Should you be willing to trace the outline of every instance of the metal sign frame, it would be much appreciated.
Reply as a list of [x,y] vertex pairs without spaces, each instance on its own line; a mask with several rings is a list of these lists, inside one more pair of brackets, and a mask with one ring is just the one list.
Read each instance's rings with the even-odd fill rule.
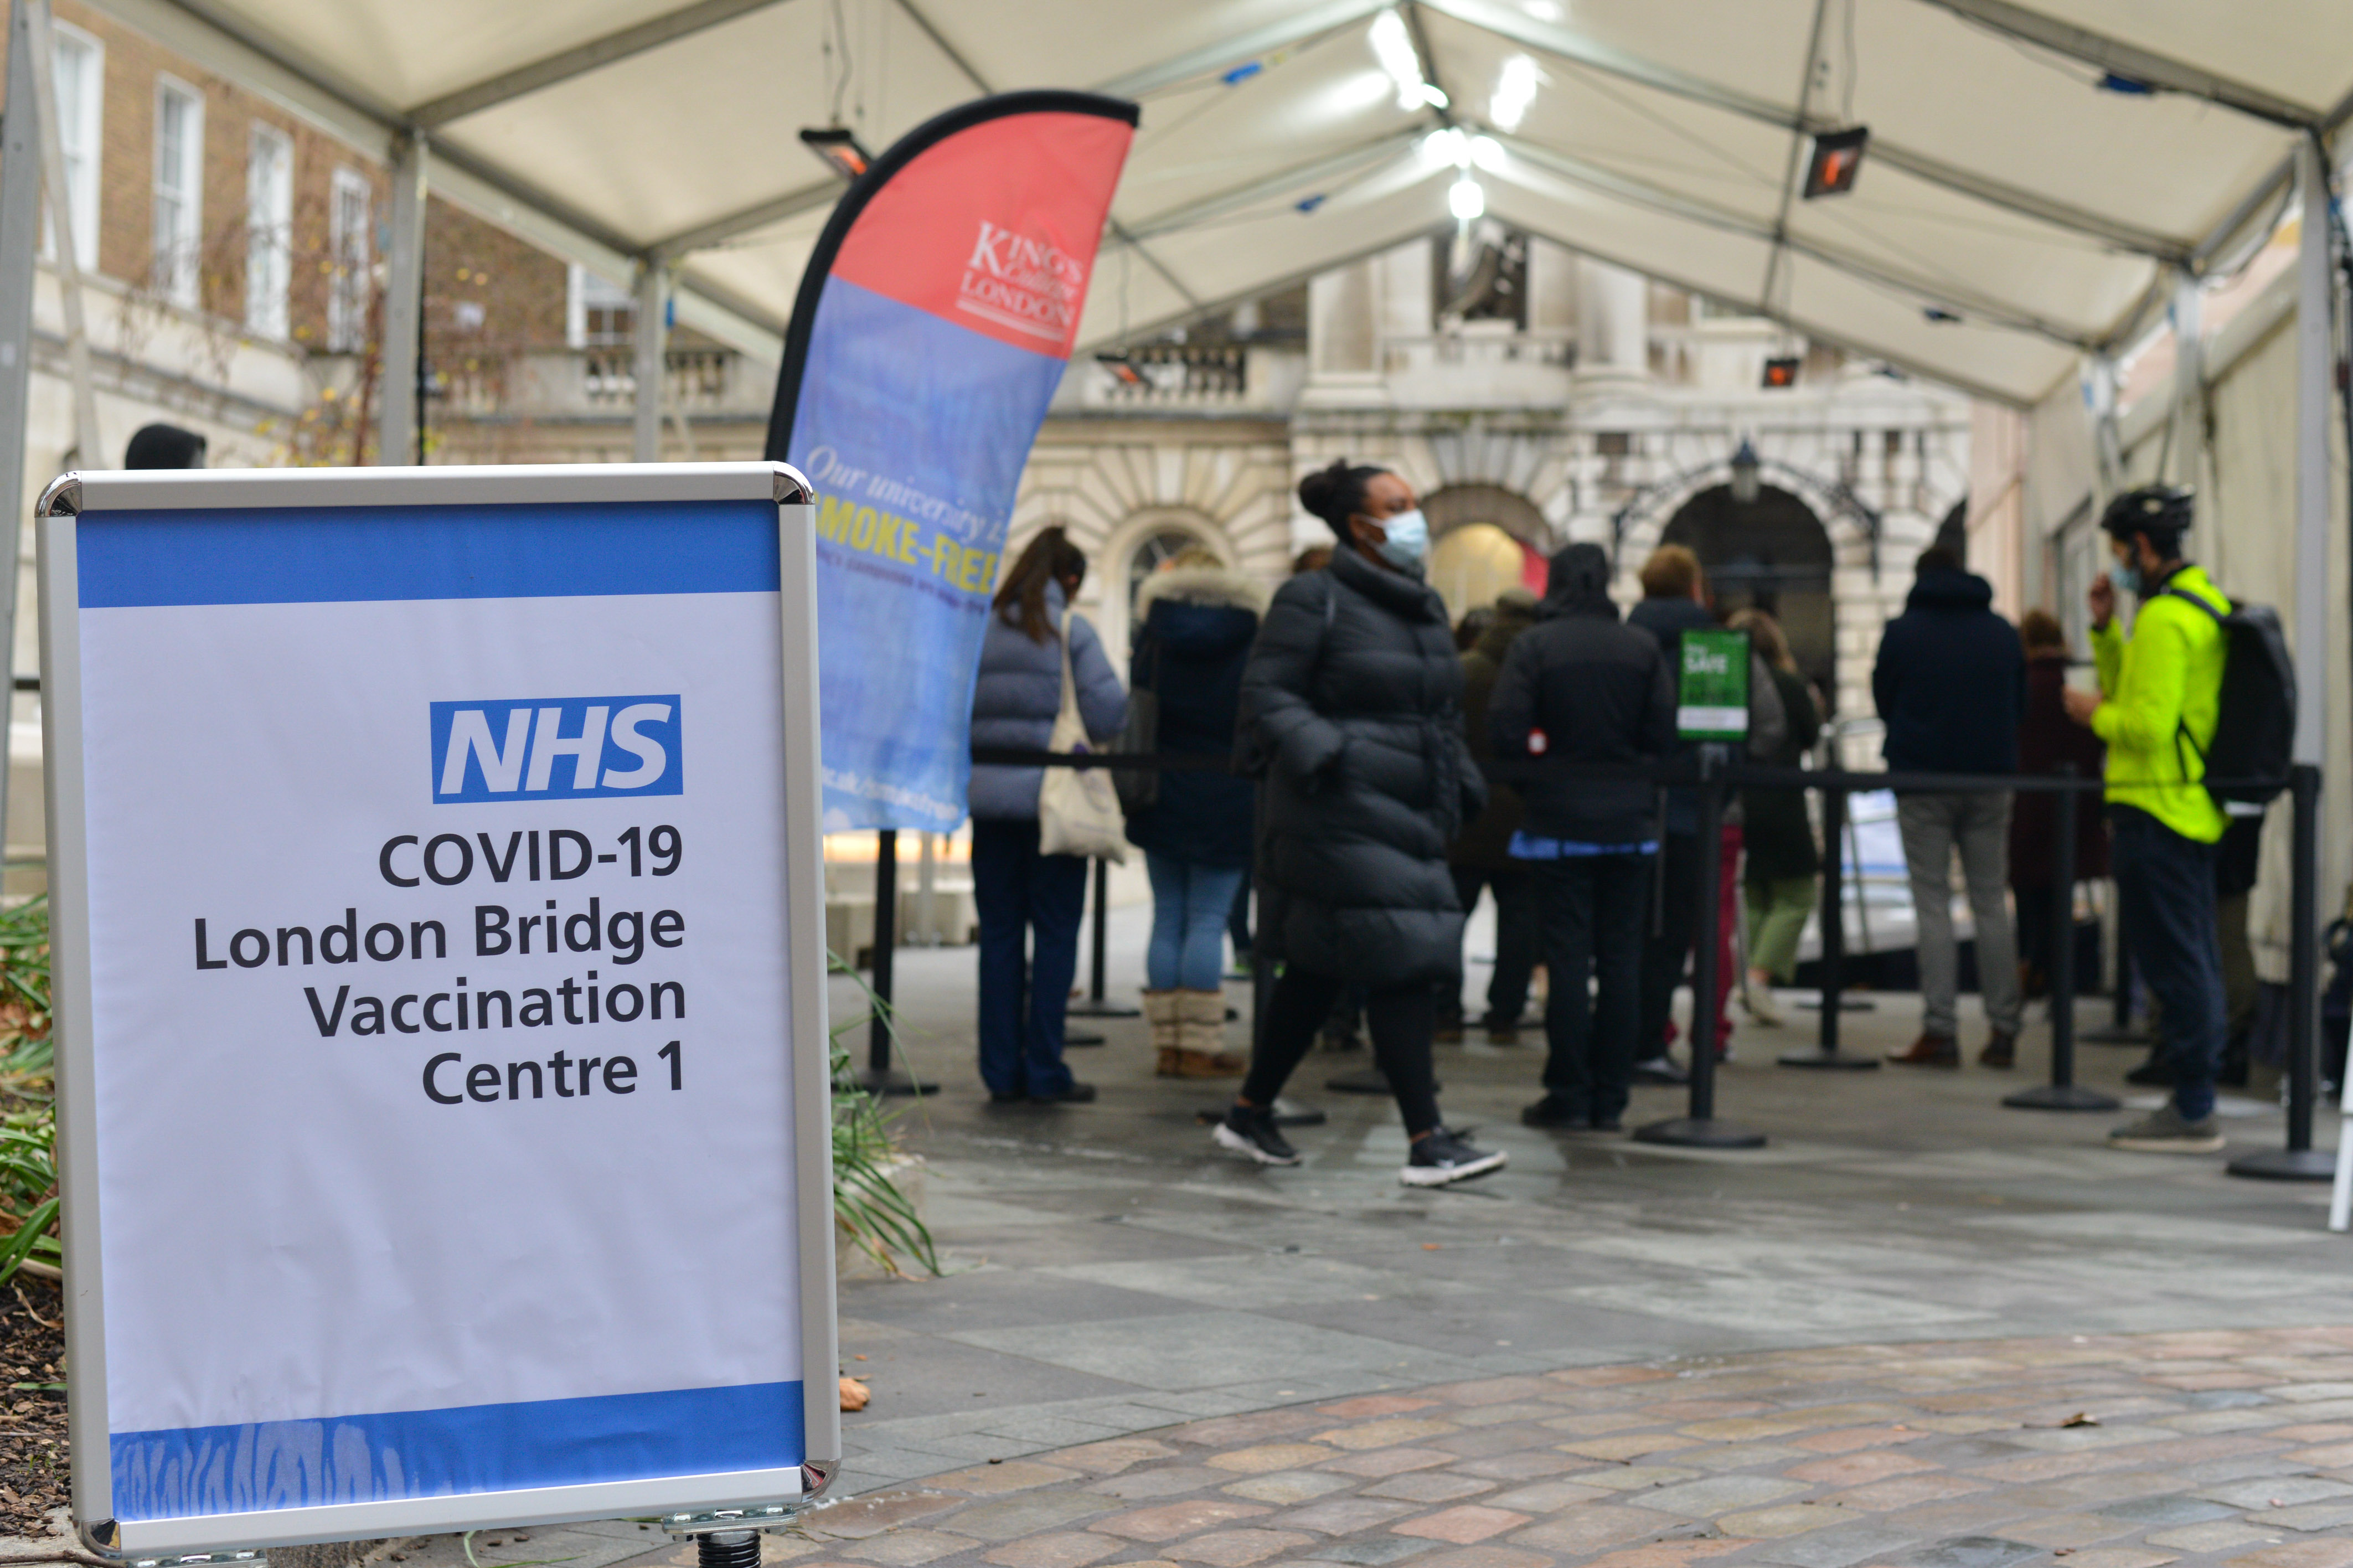
[[[765,463],[67,473],[47,487],[37,509],[43,698],[67,1330],[73,1384],[69,1426],[74,1515],[83,1542],[108,1559],[142,1562],[237,1559],[270,1545],[651,1515],[680,1533],[772,1521],[817,1498],[839,1470],[842,1437],[833,1384],[838,1359],[831,1183],[830,1096],[820,835],[813,490],[786,464]],[[121,1522],[116,1518],[110,1439],[92,1003],[92,949],[77,539],[79,516],[125,510],[713,501],[773,500],[780,542],[786,862],[778,890],[786,901],[798,1296],[805,1462],[798,1467],[432,1495]]]

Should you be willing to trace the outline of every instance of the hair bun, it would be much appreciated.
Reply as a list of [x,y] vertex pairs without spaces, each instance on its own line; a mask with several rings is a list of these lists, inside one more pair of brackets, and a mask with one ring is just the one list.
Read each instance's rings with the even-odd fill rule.
[[1299,482],[1298,495],[1303,506],[1311,515],[1330,520],[1334,507],[1343,500],[1349,487],[1349,468],[1345,459],[1337,459],[1326,468],[1311,472]]

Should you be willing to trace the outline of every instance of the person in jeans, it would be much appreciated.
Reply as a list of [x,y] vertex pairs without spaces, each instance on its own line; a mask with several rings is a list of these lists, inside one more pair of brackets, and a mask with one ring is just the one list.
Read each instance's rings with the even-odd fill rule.
[[[1509,846],[1522,820],[1523,804],[1514,787],[1491,780],[1488,808],[1467,826],[1448,851],[1457,897],[1467,917],[1484,889],[1495,900],[1495,958],[1482,1025],[1491,1044],[1515,1044],[1520,1018],[1528,997],[1538,945],[1534,883],[1528,864],[1513,858]],[[1489,623],[1463,658],[1465,731],[1472,756],[1483,767],[1493,755],[1488,722],[1490,700],[1506,656],[1521,634],[1535,624],[1538,611],[1536,597],[1526,588],[1513,588],[1501,595],[1489,614]],[[1460,1039],[1462,1031],[1461,972],[1459,965],[1440,987],[1439,1039]]]
[[[994,1102],[1083,1103],[1095,1098],[1092,1086],[1075,1082],[1062,1059],[1066,1006],[1073,975],[1088,864],[1084,857],[1039,854],[1039,803],[1042,768],[975,765],[969,788],[975,903],[979,924],[978,1026],[980,1072]],[[1042,751],[1049,741],[1061,700],[1065,636],[1082,725],[1098,744],[1115,739],[1125,722],[1125,695],[1092,626],[1065,609],[1085,577],[1086,559],[1059,526],[1045,528],[1021,552],[996,594],[982,641],[973,707],[972,742],[975,746]]]
[[[2103,879],[2108,875],[2107,839],[2099,798],[2089,790],[2067,796],[2046,791],[2021,792],[2014,802],[2008,852],[2024,997],[2031,999],[2046,994],[2062,932],[2056,913],[2057,890],[2052,882],[2059,810],[2075,811],[2074,867],[2077,881]],[[2021,636],[2028,663],[2028,698],[2019,738],[2019,770],[2026,773],[2052,773],[2072,763],[2080,779],[2098,778],[2105,757],[2099,741],[2068,717],[2063,701],[2070,655],[2060,622],[2048,612],[2035,607],[2021,616]]]
[[[1699,794],[1692,788],[1664,790],[1663,836],[1656,893],[1641,953],[1641,1009],[1633,1078],[1635,1082],[1680,1087],[1688,1078],[1667,1054],[1673,1037],[1672,999],[1694,953],[1698,924],[1696,904],[1705,853],[1718,857],[1723,909],[1734,908],[1742,827],[1736,820],[1725,821],[1716,845],[1701,846]],[[1667,544],[1651,552],[1639,574],[1645,598],[1628,614],[1628,624],[1654,637],[1664,653],[1672,679],[1678,679],[1684,631],[1719,629],[1698,558],[1683,545]],[[1787,732],[1788,717],[1765,664],[1751,652],[1747,757],[1759,762],[1776,753]],[[1697,1020],[1714,1017],[1715,1049],[1724,1056],[1732,1031],[1725,1006],[1736,978],[1733,963],[1718,959],[1715,996],[1704,1003],[1694,998],[1694,1043],[1704,1035]],[[1696,745],[1683,743],[1677,752],[1687,763],[1696,755]],[[1719,918],[1720,936],[1728,943],[1730,919]]]
[[[1653,787],[1647,781],[1536,774],[1521,788],[1526,808],[1510,851],[1534,873],[1548,989],[1545,1097],[1521,1112],[1527,1125],[1567,1131],[1616,1131],[1627,1103],[1639,1017],[1642,931],[1657,845]],[[1676,744],[1674,683],[1658,639],[1621,623],[1609,592],[1609,558],[1596,543],[1574,543],[1555,555],[1537,624],[1514,641],[1497,680],[1489,712],[1489,731],[1497,757],[1593,764],[1636,764],[1664,757]]]
[[[1741,793],[1745,864],[1742,879],[1747,914],[1748,971],[1742,994],[1745,1010],[1759,1024],[1776,1027],[1785,1023],[1772,987],[1793,984],[1800,936],[1815,905],[1820,860],[1803,790],[1749,788]],[[1754,651],[1763,659],[1787,714],[1788,727],[1778,750],[1765,762],[1773,766],[1799,768],[1820,733],[1820,720],[1813,695],[1788,650],[1785,636],[1775,618],[1762,609],[1746,608],[1733,615],[1728,628],[1747,633]]]
[[[2192,491],[2148,485],[2116,497],[2101,518],[2117,565],[2095,578],[2087,595],[2101,692],[2066,691],[2066,710],[2106,744],[2105,787],[2121,932],[2137,971],[2158,1001],[2174,1085],[2167,1104],[2109,1134],[2110,1146],[2143,1152],[2202,1153],[2221,1151],[2225,1141],[2214,1113],[2215,1075],[2224,1044],[2225,1000],[2217,923],[2217,850],[2230,820],[2200,784],[2218,720],[2228,645],[2219,618],[2231,603],[2200,569],[2182,560],[2182,542],[2194,515]],[[2115,617],[2118,586],[2141,600],[2129,637]]]
[[[2027,686],[2022,643],[2010,623],[1991,609],[1992,586],[1947,549],[1935,546],[1920,555],[1905,612],[1884,628],[1872,682],[1878,711],[1886,727],[1882,753],[1890,771],[1995,775],[2015,773]],[[1897,815],[1915,911],[1924,1029],[1913,1046],[1888,1058],[1901,1065],[1954,1069],[1962,1062],[1957,1036],[1957,950],[1951,911],[1951,866],[1958,852],[1975,928],[1977,964],[1989,1035],[1979,1059],[1989,1067],[2011,1067],[2022,1016],[2015,940],[2006,891],[2010,792],[1989,790],[1898,792]]]
[[1265,781],[1261,858],[1259,958],[1281,964],[1241,1091],[1211,1136],[1218,1146],[1267,1165],[1294,1165],[1302,1158],[1275,1128],[1272,1102],[1309,1050],[1344,985],[1361,983],[1374,1056],[1395,1095],[1410,1144],[1400,1182],[1416,1186],[1446,1184],[1502,1168],[1505,1155],[1472,1147],[1440,1120],[1431,1058],[1436,983],[1458,963],[1464,920],[1444,860],[1447,843],[1485,804],[1485,785],[1461,735],[1462,672],[1441,598],[1423,579],[1429,531],[1410,485],[1389,470],[1336,463],[1300,482],[1300,501],[1342,542],[1326,569],[1292,577],[1275,594],[1244,672],[1238,751],[1245,770]]
[[[1145,851],[1154,905],[1143,1005],[1155,1049],[1158,1077],[1239,1077],[1244,1059],[1224,1050],[1223,938],[1251,860],[1254,804],[1250,782],[1224,772],[1171,770],[1159,774],[1154,799],[1126,816],[1126,837]],[[1160,753],[1227,758],[1231,754],[1242,674],[1266,596],[1255,581],[1227,568],[1209,549],[1196,545],[1179,552],[1142,584],[1133,614],[1139,629],[1131,657],[1130,690],[1157,694],[1157,729],[1153,748]]]

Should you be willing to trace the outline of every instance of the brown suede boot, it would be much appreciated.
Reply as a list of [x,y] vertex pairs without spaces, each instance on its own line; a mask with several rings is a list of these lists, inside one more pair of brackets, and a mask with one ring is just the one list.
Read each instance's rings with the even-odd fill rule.
[[1962,1065],[1957,1041],[1954,1038],[1924,1033],[1907,1050],[1888,1054],[1887,1059],[1894,1064],[1952,1069]]
[[1176,1076],[1187,1078],[1215,1078],[1240,1076],[1247,1064],[1241,1058],[1223,1050],[1226,1026],[1224,999],[1221,991],[1176,991],[1177,1046]]
[[1142,996],[1143,1008],[1156,1054],[1155,1076],[1171,1078],[1184,1076],[1179,1069],[1179,993],[1175,991],[1159,992],[1145,991]]

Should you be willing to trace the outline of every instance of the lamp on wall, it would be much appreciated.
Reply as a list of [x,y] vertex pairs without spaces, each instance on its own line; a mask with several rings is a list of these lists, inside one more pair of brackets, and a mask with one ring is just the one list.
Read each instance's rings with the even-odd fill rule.
[[1756,503],[1760,492],[1759,477],[1761,463],[1751,443],[1745,436],[1729,462],[1731,492],[1735,501],[1744,506]]

